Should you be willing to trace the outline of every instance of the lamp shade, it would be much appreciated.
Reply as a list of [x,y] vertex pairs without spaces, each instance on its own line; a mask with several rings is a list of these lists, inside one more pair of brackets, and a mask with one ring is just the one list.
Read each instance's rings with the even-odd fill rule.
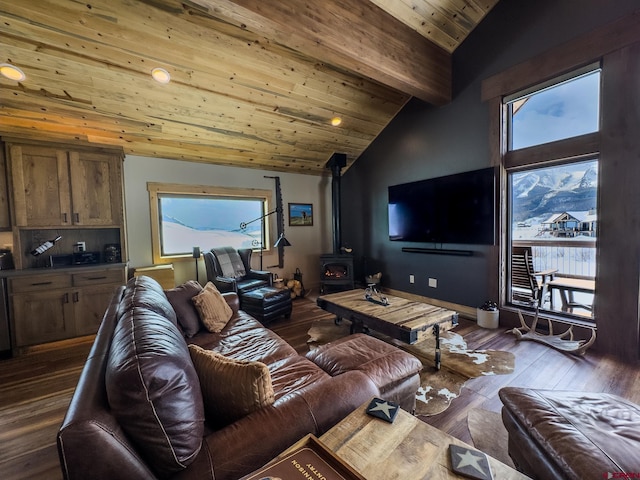
[[283,247],[292,246],[291,244],[286,238],[282,232],[279,237],[274,244],[274,247],[285,246]]

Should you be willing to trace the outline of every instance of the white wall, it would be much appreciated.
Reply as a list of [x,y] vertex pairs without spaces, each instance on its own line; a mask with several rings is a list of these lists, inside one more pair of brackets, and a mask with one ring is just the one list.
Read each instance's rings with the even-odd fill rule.
[[[270,189],[274,192],[273,199],[275,203],[275,180],[264,176],[279,176],[280,180],[285,222],[285,236],[293,246],[284,248],[284,268],[266,268],[278,264],[277,250],[263,256],[263,267],[286,279],[292,278],[297,267],[302,271],[305,289],[317,289],[319,284],[319,254],[332,251],[331,230],[331,181],[330,177],[275,172],[135,156],[126,156],[124,164],[124,176],[126,219],[128,243],[129,267],[152,266],[150,206],[146,182],[154,182],[247,188]],[[313,203],[313,226],[289,227],[288,222],[288,203]],[[175,278],[178,285],[189,279],[195,279],[195,262],[192,257],[187,260],[174,262]],[[276,215],[271,215],[269,221],[272,234],[272,244],[276,239]],[[202,283],[207,278],[202,258],[199,262],[199,276]],[[259,268],[259,255],[253,254],[253,268]],[[251,219],[237,219],[239,223]]]

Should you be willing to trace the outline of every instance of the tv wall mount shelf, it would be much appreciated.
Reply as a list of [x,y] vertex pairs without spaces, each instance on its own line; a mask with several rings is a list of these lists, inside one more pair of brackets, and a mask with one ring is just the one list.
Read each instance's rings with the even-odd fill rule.
[[471,250],[444,249],[434,248],[405,247],[404,247],[400,251],[407,253],[435,254],[445,255],[464,256],[472,256],[474,252]]

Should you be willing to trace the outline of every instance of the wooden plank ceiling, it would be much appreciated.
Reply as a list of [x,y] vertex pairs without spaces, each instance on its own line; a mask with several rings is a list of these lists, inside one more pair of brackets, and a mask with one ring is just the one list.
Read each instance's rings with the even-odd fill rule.
[[[451,53],[499,0],[295,0],[141,0],[25,0],[0,3],[0,62],[19,66],[27,76],[22,82],[0,77],[0,135],[122,146],[127,154],[311,174],[327,174],[325,163],[334,152],[346,153],[351,165],[413,95],[439,107],[451,101]],[[172,82],[162,85],[151,79],[150,70],[160,66],[170,73]],[[330,120],[337,116],[343,120],[339,127],[331,126]]]

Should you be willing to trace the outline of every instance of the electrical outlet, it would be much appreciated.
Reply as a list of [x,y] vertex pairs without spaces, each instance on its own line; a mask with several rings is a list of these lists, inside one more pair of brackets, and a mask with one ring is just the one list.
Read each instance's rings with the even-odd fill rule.
[[437,288],[437,279],[433,278],[429,278],[428,281],[428,286],[433,288]]
[[414,284],[415,282],[415,278],[413,274],[410,274],[409,277],[409,282],[410,284]]

